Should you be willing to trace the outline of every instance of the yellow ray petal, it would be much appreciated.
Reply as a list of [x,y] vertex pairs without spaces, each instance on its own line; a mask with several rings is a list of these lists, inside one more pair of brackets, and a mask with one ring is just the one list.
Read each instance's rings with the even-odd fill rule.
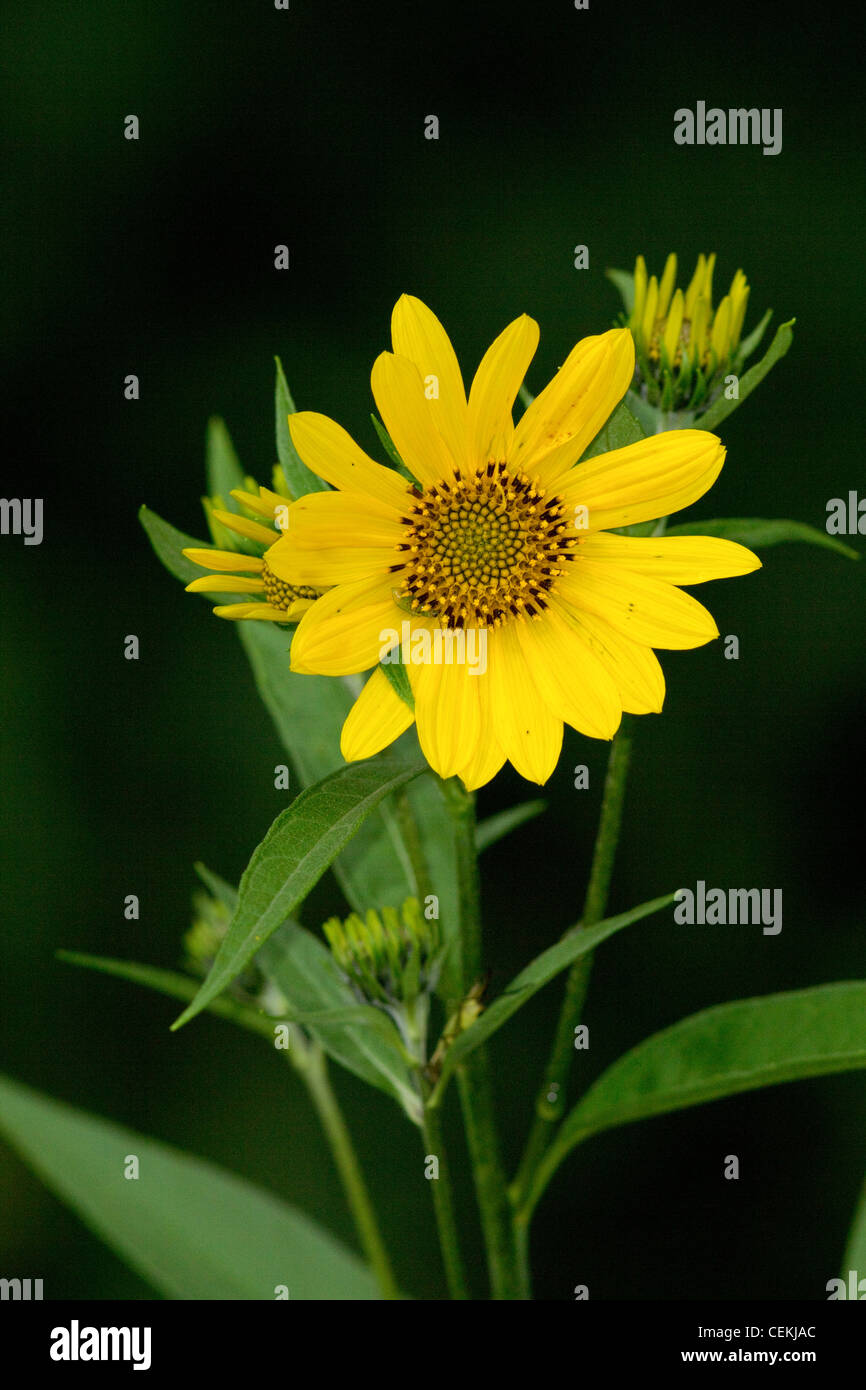
[[684,298],[681,290],[678,288],[674,296],[664,333],[663,340],[669,363],[673,365],[682,327],[684,312]]
[[480,720],[479,738],[474,755],[458,772],[468,792],[487,784],[499,772],[505,761],[505,755],[495,735],[492,709],[490,681],[485,674],[475,678],[478,686],[478,693]]
[[515,628],[535,685],[551,712],[582,733],[598,739],[611,739],[620,725],[622,707],[615,681],[576,629],[566,623],[555,608],[551,606],[540,620],[517,621]]
[[665,695],[665,680],[661,666],[651,647],[639,644],[624,636],[594,614],[584,611],[579,612],[562,608],[562,617],[577,629],[591,650],[603,664],[615,682],[624,711],[637,714],[661,712]]
[[618,631],[637,642],[663,649],[686,649],[702,645],[718,636],[718,630],[710,613],[693,597],[672,585],[599,561],[582,559],[569,565],[557,581],[556,595],[578,612],[594,613]]
[[556,490],[568,508],[586,506],[590,531],[608,530],[666,516],[694,502],[713,485],[724,462],[725,450],[716,436],[702,430],[679,430],[659,434],[581,463],[556,485]]
[[602,335],[586,338],[577,344],[557,374],[527,409],[516,428],[508,460],[547,487],[569,470],[604,424],[627,390],[634,371],[634,343],[628,329],[614,329]]
[[361,672],[378,664],[383,646],[392,644],[386,639],[389,632],[399,633],[401,620],[406,616],[394,601],[392,594],[392,576],[337,585],[316,601],[299,623],[291,648],[291,669],[308,673],[339,675]]
[[261,557],[251,556],[237,552],[202,548],[187,548],[182,551],[183,555],[201,567],[219,571],[258,571],[262,569],[263,561]]
[[287,623],[294,621],[287,612],[267,604],[239,603],[235,604],[215,607],[213,611],[216,616],[233,621],[249,619]]
[[540,697],[515,632],[515,624],[511,623],[490,633],[488,641],[488,674],[478,679],[489,679],[495,736],[506,757],[527,780],[542,784],[549,778],[556,765],[561,747],[563,732],[562,720],[554,715]]
[[224,525],[233,531],[266,546],[270,546],[274,541],[278,533],[272,528],[264,526],[260,523],[234,513],[215,508],[212,515]]
[[402,564],[403,557],[397,547],[405,537],[406,527],[400,524],[392,510],[353,493],[311,493],[291,506],[287,531],[268,552],[268,564],[275,574],[288,583],[326,587],[389,572]]
[[233,574],[218,574],[203,576],[193,581],[186,586],[186,592],[226,593],[237,592],[262,592],[266,586],[261,578],[255,578]]
[[647,271],[644,256],[639,254],[636,259],[634,275],[634,298],[632,311],[629,321],[629,327],[633,332],[637,331],[642,320],[647,288]]
[[676,280],[677,268],[677,256],[673,253],[668,255],[659,287],[657,317],[663,317],[667,314]]
[[377,666],[365,684],[343,725],[341,737],[341,754],[347,762],[372,757],[397,739],[413,723],[413,714],[409,707],[395,691],[381,668]]
[[430,766],[442,777],[452,776],[475,757],[481,731],[478,686],[486,677],[472,675],[466,663],[431,660],[422,664],[411,662],[408,669],[415,699],[415,718],[421,749]]
[[650,577],[677,585],[688,585],[750,573],[761,567],[761,561],[746,547],[723,538],[704,536],[669,536],[641,538],[600,533],[588,536],[579,549],[579,557],[610,563]]
[[467,465],[467,403],[461,372],[452,344],[440,322],[428,307],[415,297],[405,294],[400,297],[392,313],[391,327],[394,352],[414,362],[425,384],[432,376],[438,389],[438,398],[430,401],[435,425],[446,442],[455,464],[462,469]]
[[372,390],[385,425],[398,452],[412,474],[423,484],[433,484],[453,477],[454,461],[444,440],[437,428],[436,400],[425,398],[425,389],[417,367],[407,358],[384,352],[374,362],[371,377]]
[[469,398],[470,463],[477,468],[483,467],[490,459],[503,459],[513,430],[512,412],[515,399],[537,347],[539,338],[538,323],[524,314],[506,328],[486,351],[473,380]]
[[364,453],[344,429],[326,416],[313,412],[300,412],[288,417],[291,436],[299,455],[317,475],[336,487],[356,493],[367,494],[379,501],[400,511],[404,506],[409,490],[406,480],[393,470],[383,467]]

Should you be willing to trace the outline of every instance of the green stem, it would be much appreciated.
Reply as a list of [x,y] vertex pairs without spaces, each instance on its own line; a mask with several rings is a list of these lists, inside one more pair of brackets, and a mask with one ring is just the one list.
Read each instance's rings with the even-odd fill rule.
[[[527,1279],[522,1277],[497,1126],[486,1050],[479,1046],[458,1070],[459,1091],[486,1249],[492,1299],[497,1300],[529,1298]],[[467,792],[456,777],[442,784],[454,825],[460,906],[462,990],[464,996],[482,974],[480,891],[475,836],[475,797]]]
[[[576,960],[569,973],[564,998],[542,1085],[536,1097],[534,1120],[521,1164],[512,1188],[512,1198],[519,1212],[534,1188],[534,1178],[552,1137],[554,1126],[561,1120],[566,1104],[566,1089],[574,1051],[574,1032],[580,1021],[588,989],[592,965],[592,953]],[[611,747],[591,870],[581,920],[576,930],[585,929],[601,921],[605,914],[621,826],[632,739],[632,721],[626,714]]]
[[385,1299],[395,1300],[401,1297],[380,1231],[372,1203],[342,1111],[330,1083],[325,1054],[317,1044],[310,1044],[303,1064],[298,1069],[307,1087],[332,1150],[334,1159],[362,1247]]
[[438,1160],[438,1175],[430,1180],[434,1210],[441,1251],[451,1300],[466,1300],[471,1298],[461,1254],[452,1183],[438,1110],[425,1110],[422,1133],[425,1147],[425,1157],[432,1156]]
[[401,787],[393,796],[395,821],[406,853],[414,884],[415,894],[423,906],[424,900],[433,892],[418,826],[406,787]]

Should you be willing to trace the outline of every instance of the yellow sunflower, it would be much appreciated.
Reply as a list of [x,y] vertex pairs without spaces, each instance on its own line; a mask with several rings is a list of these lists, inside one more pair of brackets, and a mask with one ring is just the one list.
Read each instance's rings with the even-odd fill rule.
[[[329,588],[302,617],[292,642],[291,665],[295,671],[339,676],[369,670],[398,639],[415,702],[414,716],[424,757],[442,777],[458,774],[470,790],[489,781],[507,759],[529,781],[546,782],[558,760],[565,722],[593,738],[612,739],[623,712],[660,712],[665,681],[653,648],[691,648],[719,636],[708,610],[676,586],[745,573],[760,563],[744,546],[713,537],[627,537],[612,530],[661,517],[693,503],[713,484],[725,453],[717,437],[697,429],[667,432],[576,465],[630,385],[635,351],[628,329],[581,340],[515,427],[511,409],[538,342],[538,325],[525,314],[507,327],[484,354],[467,398],[454,349],[437,318],[421,301],[404,295],[393,310],[393,352],[382,353],[373,366],[372,387],[382,418],[416,485],[367,456],[338,424],[317,413],[290,416],[291,439],[303,460],[337,491],[312,493],[291,505],[286,531],[268,553],[268,567],[287,584]],[[414,718],[381,669],[375,669],[346,720],[341,747],[347,761],[370,756],[397,738]],[[470,637],[485,654],[484,669],[464,657],[470,646],[430,640],[435,634]]]
[[[216,606],[213,611],[217,616],[235,621],[249,619],[289,623],[296,623],[322,591],[317,587],[290,584],[275,574],[269,562],[270,552],[278,538],[274,534],[274,528],[282,532],[292,499],[260,485],[257,494],[238,488],[230,493],[253,517],[211,506],[207,508],[209,520],[254,543],[261,554],[206,548],[185,548],[183,554],[197,565],[215,572],[194,580],[186,586],[187,591],[220,594],[236,593],[250,595],[251,601]],[[256,517],[266,518],[270,525],[262,524]]]

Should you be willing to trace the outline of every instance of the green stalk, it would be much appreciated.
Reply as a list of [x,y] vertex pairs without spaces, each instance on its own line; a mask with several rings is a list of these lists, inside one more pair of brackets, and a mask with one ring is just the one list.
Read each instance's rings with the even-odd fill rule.
[[[496,1121],[486,1048],[477,1048],[457,1070],[459,1091],[486,1249],[491,1295],[494,1300],[528,1299],[527,1279],[522,1275]],[[480,892],[475,835],[475,800],[456,777],[442,783],[455,831],[460,910],[462,985],[463,997],[482,975]]]
[[452,1183],[438,1110],[426,1109],[424,1115],[422,1130],[426,1154],[438,1158],[438,1177],[430,1179],[430,1184],[440,1246],[451,1300],[466,1300],[471,1297],[460,1250],[459,1237]]
[[[528,1221],[527,1199],[532,1192],[536,1173],[551,1140],[554,1127],[561,1119],[566,1105],[566,1089],[574,1051],[574,1032],[580,1021],[587,993],[592,965],[592,953],[578,959],[569,972],[564,999],[542,1085],[536,1097],[535,1116],[521,1164],[511,1190],[512,1199],[518,1211],[518,1222]],[[581,920],[576,930],[587,929],[604,919],[621,825],[633,731],[631,718],[626,714],[611,747],[591,868]]]
[[306,1085],[332,1150],[335,1163],[356,1228],[360,1243],[385,1299],[394,1300],[401,1298],[371,1200],[343,1114],[329,1080],[325,1053],[316,1043],[310,1043],[302,1064],[297,1068]]

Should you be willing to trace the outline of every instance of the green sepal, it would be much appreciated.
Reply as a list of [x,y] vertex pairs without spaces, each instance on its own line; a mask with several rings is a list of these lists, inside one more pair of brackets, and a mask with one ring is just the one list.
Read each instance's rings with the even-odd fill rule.
[[275,408],[276,440],[278,457],[293,501],[309,493],[328,489],[327,485],[303,462],[293,444],[288,422],[288,416],[297,412],[287,384],[280,358],[275,356],[276,371]]

